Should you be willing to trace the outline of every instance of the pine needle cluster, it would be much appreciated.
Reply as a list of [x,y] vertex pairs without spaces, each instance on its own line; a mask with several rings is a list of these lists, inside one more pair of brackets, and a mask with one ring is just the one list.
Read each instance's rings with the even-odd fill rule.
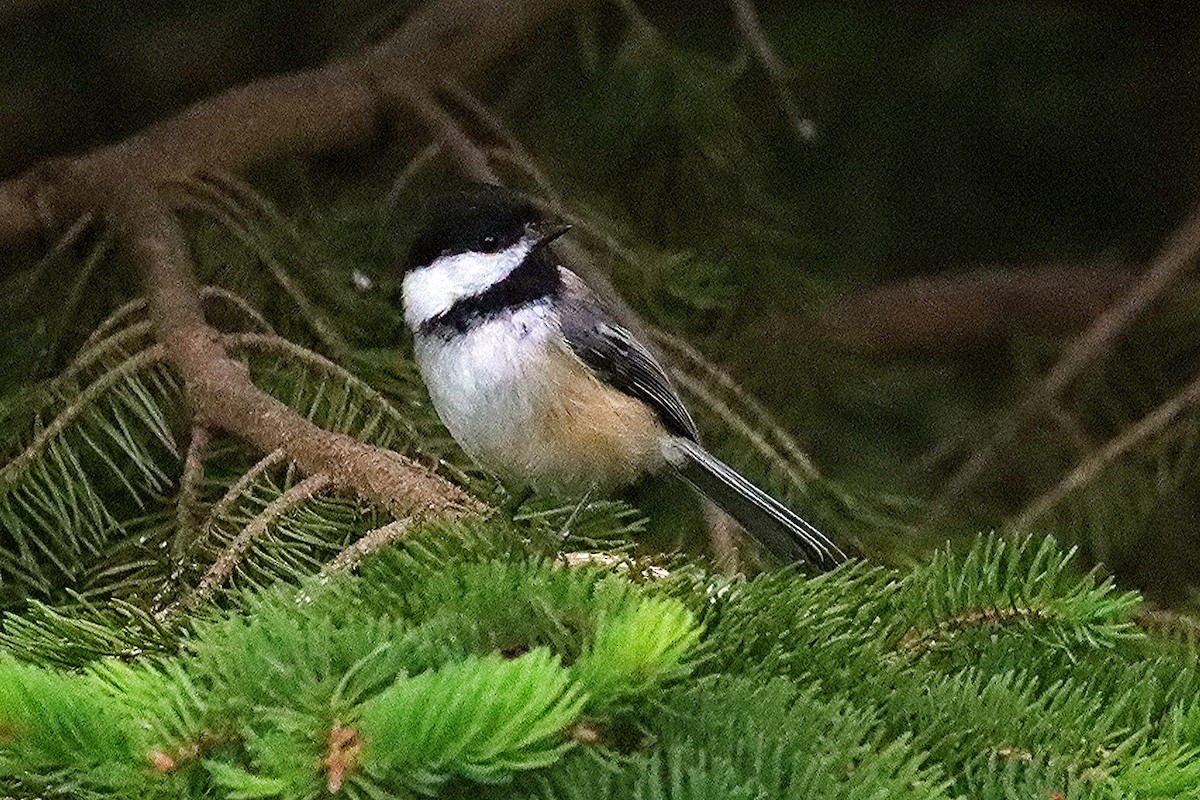
[[[206,613],[158,640],[102,614],[60,617],[35,609],[37,625],[9,627],[0,668],[0,775],[13,796],[302,798],[408,796],[548,798],[810,798],[1200,797],[1194,758],[1200,751],[1200,676],[1194,650],[1148,638],[1133,622],[1140,599],[1092,576],[1079,577],[1053,541],[980,540],[966,554],[944,555],[908,574],[856,564],[816,578],[785,569],[750,579],[718,578],[685,563],[652,580],[632,561],[622,573],[600,566],[568,567],[497,522],[428,528],[400,548],[364,561],[359,575],[318,576],[290,585],[238,592],[229,611]],[[44,666],[47,638],[69,641],[88,625],[146,639],[145,649],[108,657],[82,650]]]

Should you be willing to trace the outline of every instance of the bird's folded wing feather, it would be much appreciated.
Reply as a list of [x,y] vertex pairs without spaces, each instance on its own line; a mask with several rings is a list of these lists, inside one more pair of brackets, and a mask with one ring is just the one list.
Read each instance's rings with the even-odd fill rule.
[[562,333],[570,348],[603,382],[624,393],[643,401],[653,410],[670,433],[693,440],[697,439],[696,426],[664,369],[644,345],[639,342],[630,331],[616,323],[594,292],[577,276],[567,269],[560,267],[565,289],[563,301],[566,307],[561,317]]

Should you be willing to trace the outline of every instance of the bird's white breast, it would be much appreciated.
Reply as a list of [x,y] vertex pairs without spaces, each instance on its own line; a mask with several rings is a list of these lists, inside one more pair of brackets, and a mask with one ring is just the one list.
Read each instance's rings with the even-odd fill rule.
[[563,344],[547,300],[482,323],[463,334],[448,338],[418,333],[415,353],[437,412],[454,438],[471,457],[512,484],[550,490],[577,491],[626,483],[662,463],[660,442],[664,432],[659,422],[642,403],[602,384]]
[[498,454],[512,452],[528,434],[543,388],[537,365],[543,363],[552,331],[547,317],[548,302],[531,305],[494,320],[485,321],[464,334],[446,338],[434,335],[416,335],[416,357],[438,414],[457,442],[477,461],[495,468]]

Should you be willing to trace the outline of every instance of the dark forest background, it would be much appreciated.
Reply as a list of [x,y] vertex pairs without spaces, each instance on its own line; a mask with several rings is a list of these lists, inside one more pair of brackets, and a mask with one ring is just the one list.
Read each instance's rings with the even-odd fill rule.
[[[1054,404],[1034,412],[959,491],[949,491],[964,465],[1021,405],[1074,336],[1130,291],[1195,203],[1200,164],[1200,13],[1185,3],[760,3],[761,27],[785,70],[785,98],[723,3],[645,3],[578,11],[493,68],[478,89],[577,210],[626,248],[603,263],[622,292],[646,318],[695,344],[767,405],[838,491],[888,508],[887,538],[860,535],[867,553],[904,560],[946,540],[1013,526],[1052,533],[1159,602],[1186,606],[1200,599],[1200,421],[1192,402],[1031,518],[1036,500],[1192,381],[1200,368],[1199,296],[1194,277],[1184,277],[1082,372]],[[196,99],[262,76],[350,55],[391,31],[409,8],[405,3],[212,0],[149,3],[96,1],[0,3],[0,178],[16,175],[38,161],[116,141]],[[392,151],[347,154],[258,176],[287,210],[329,195],[380,205],[413,151],[400,160]],[[36,346],[55,313],[8,316],[2,382],[6,390],[59,371],[71,351]],[[364,333],[366,344],[396,344],[397,331]],[[84,336],[99,317],[63,321]],[[396,226],[404,245],[404,203]]]

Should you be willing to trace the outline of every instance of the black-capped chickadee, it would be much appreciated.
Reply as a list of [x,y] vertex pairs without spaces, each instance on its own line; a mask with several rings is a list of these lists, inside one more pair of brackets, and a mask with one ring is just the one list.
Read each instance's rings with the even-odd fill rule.
[[446,195],[434,203],[430,224],[416,240],[404,271],[402,289],[406,322],[414,334],[416,359],[439,417],[465,452],[513,488],[582,493],[630,483],[644,474],[670,468],[733,517],[776,556],[789,561],[801,558],[824,568],[845,558],[828,538],[704,449],[699,443],[695,424],[664,370],[647,349],[611,317],[598,297],[573,273],[559,264],[550,246],[568,227],[551,222],[523,196],[496,186],[480,185]]

